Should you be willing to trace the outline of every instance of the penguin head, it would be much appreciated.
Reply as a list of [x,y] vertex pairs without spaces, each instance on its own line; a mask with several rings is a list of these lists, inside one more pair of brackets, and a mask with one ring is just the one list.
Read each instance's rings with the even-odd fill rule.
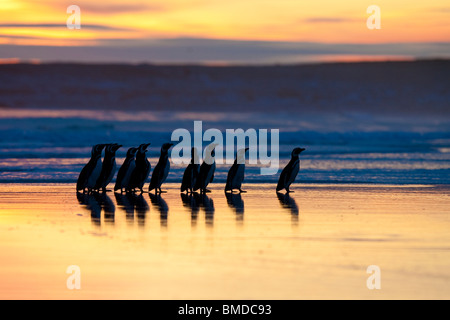
[[91,154],[93,155],[91,156],[96,156],[101,155],[101,154],[103,150],[107,145],[103,144],[99,144],[94,146],[93,146]]
[[115,152],[122,147],[124,146],[116,143],[112,145],[111,148],[111,149],[113,153]]
[[206,164],[211,164],[214,162],[215,158],[215,149],[219,144],[216,143],[212,143],[206,147],[204,153],[204,162],[208,163]]
[[106,147],[105,152],[112,155],[115,154],[116,151],[121,147],[123,146],[116,143],[113,144],[110,144],[106,145]]
[[215,148],[220,144],[214,143],[213,143],[209,145],[205,148],[209,151],[210,149],[210,153],[212,157],[215,157]]
[[127,157],[132,158],[130,157],[134,157],[138,149],[139,148],[131,147],[133,148],[129,148],[127,152]]
[[170,143],[164,143],[161,148],[161,153],[163,154],[167,154],[169,150],[174,144]]
[[146,153],[148,151],[147,149],[150,144],[150,143],[146,144],[141,144],[138,149],[138,152],[142,154]]
[[200,164],[197,148],[195,147],[194,146],[191,150],[191,163],[194,164]]
[[301,152],[305,151],[307,149],[301,148],[295,148],[292,152],[291,156],[293,157],[297,157],[299,156]]
[[248,148],[243,148],[245,149],[241,149],[237,151],[236,162],[239,164],[245,164],[245,156],[246,152],[250,149]]

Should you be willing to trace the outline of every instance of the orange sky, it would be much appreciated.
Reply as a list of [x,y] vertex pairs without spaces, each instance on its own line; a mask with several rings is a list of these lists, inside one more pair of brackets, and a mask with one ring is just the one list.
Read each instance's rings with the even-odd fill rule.
[[[0,44],[28,44],[49,45],[94,44],[101,39],[147,39],[184,37],[244,40],[303,41],[333,43],[384,43],[407,42],[448,42],[450,38],[450,5],[448,0],[409,1],[403,0],[379,0],[375,3],[371,1],[351,0],[342,1],[330,0],[303,1],[297,0],[157,0],[150,1],[136,0],[109,0],[102,3],[84,0],[75,1],[57,0],[0,0]],[[70,4],[76,4],[81,8],[82,30],[73,31],[56,25],[65,25],[68,17],[66,10]],[[367,6],[375,4],[381,8],[382,18],[382,30],[367,30],[366,21],[369,16],[366,12]]]
[[[375,3],[371,1],[353,0],[338,1],[334,0],[154,0],[107,0],[101,1],[79,0],[0,0],[0,64],[21,61],[35,62],[50,61],[185,63],[225,64],[236,63],[299,63],[313,61],[339,61],[444,58],[450,58],[450,3],[446,0],[379,0]],[[66,9],[71,5],[78,5],[81,10],[81,30],[69,30],[66,25],[69,15]],[[377,5],[381,11],[381,30],[368,30],[366,22],[370,15],[366,9],[372,5]]]

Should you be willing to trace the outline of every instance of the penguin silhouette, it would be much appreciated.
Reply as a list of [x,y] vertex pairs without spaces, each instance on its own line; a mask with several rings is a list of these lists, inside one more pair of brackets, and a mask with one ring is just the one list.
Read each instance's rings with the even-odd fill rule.
[[234,163],[230,169],[228,173],[227,180],[225,188],[225,192],[229,191],[233,192],[236,188],[241,193],[247,192],[241,189],[241,188],[245,173],[245,153],[250,149],[248,148],[238,150],[236,158]]
[[77,188],[76,186],[77,191],[81,191],[85,192],[87,188],[88,193],[91,193],[94,188],[99,177],[102,169],[102,163],[101,159],[102,151],[106,146],[103,144],[99,144],[94,146],[93,147],[91,153],[91,158],[87,164],[84,167],[80,173],[79,177],[77,181]]
[[299,157],[300,153],[307,149],[301,148],[295,148],[292,152],[290,161],[281,173],[276,190],[278,192],[284,189],[289,193],[294,191],[290,191],[290,186],[295,180],[298,174],[300,167],[300,161]]
[[207,189],[208,184],[213,182],[216,167],[215,158],[215,149],[218,144],[213,143],[209,145],[205,148],[205,152],[206,156],[200,168],[199,176],[198,177],[194,188],[194,192],[200,189],[200,194],[204,194],[211,191]]
[[161,154],[158,162],[153,171],[149,187],[149,192],[155,189],[155,193],[162,193],[161,186],[165,181],[168,175],[170,168],[169,153],[169,149],[174,145],[171,143],[164,143],[161,148]]
[[106,192],[106,188],[113,178],[116,172],[116,151],[123,146],[122,145],[116,144],[107,144],[105,150],[105,156],[102,165],[102,170],[94,188],[94,189],[99,191]]
[[141,144],[138,149],[136,156],[136,165],[131,175],[130,182],[128,187],[128,191],[131,191],[135,189],[139,189],[143,194],[143,187],[147,179],[150,172],[151,166],[146,156],[147,149],[150,144]]
[[121,190],[122,193],[124,189],[128,189],[130,179],[131,175],[135,168],[135,155],[138,149],[133,147],[128,149],[124,162],[118,172],[116,182],[114,189],[114,191]]
[[183,175],[181,187],[181,192],[193,193],[193,190],[197,179],[199,174],[199,170],[200,166],[199,161],[197,150],[194,146],[191,151],[191,161],[190,163],[185,170]]

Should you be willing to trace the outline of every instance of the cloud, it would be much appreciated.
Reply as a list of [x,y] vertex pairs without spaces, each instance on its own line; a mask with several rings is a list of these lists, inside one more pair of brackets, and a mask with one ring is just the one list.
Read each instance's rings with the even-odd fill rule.
[[348,18],[330,17],[309,17],[311,18],[303,19],[302,22],[309,23],[339,23],[354,22],[358,20]]
[[[67,28],[67,24],[45,23],[38,23],[34,24],[0,24],[0,28]],[[81,27],[85,29],[100,30],[112,30],[116,31],[120,30],[123,31],[130,30],[132,29],[118,28],[105,25],[91,24],[82,24]]]
[[160,12],[167,11],[167,7],[161,4],[143,4],[145,3],[137,4],[100,4],[88,3],[84,3],[79,5],[82,12],[95,13],[104,15],[125,14],[141,12]]
[[0,38],[5,39],[43,39],[40,37],[31,36],[21,35],[16,35],[4,34],[0,34]]
[[450,13],[450,7],[438,7],[434,8],[428,11],[431,11],[429,12],[440,13]]

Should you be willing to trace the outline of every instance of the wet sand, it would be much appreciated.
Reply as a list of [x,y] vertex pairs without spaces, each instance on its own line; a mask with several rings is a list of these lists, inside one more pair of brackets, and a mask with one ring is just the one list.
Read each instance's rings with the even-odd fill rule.
[[[71,184],[38,185],[2,184],[0,191],[0,299],[450,299],[450,187],[367,185],[297,185],[291,197],[277,196],[272,185],[246,185],[248,193],[226,197],[220,184],[214,185],[207,197],[181,198],[177,184],[166,185],[168,192],[162,196],[122,197],[109,193],[107,197],[77,196]],[[369,275],[365,271],[372,264],[381,268],[381,290],[369,290],[365,284]],[[79,265],[81,272],[81,290],[69,290],[66,285],[69,275],[65,272],[70,265]]]

